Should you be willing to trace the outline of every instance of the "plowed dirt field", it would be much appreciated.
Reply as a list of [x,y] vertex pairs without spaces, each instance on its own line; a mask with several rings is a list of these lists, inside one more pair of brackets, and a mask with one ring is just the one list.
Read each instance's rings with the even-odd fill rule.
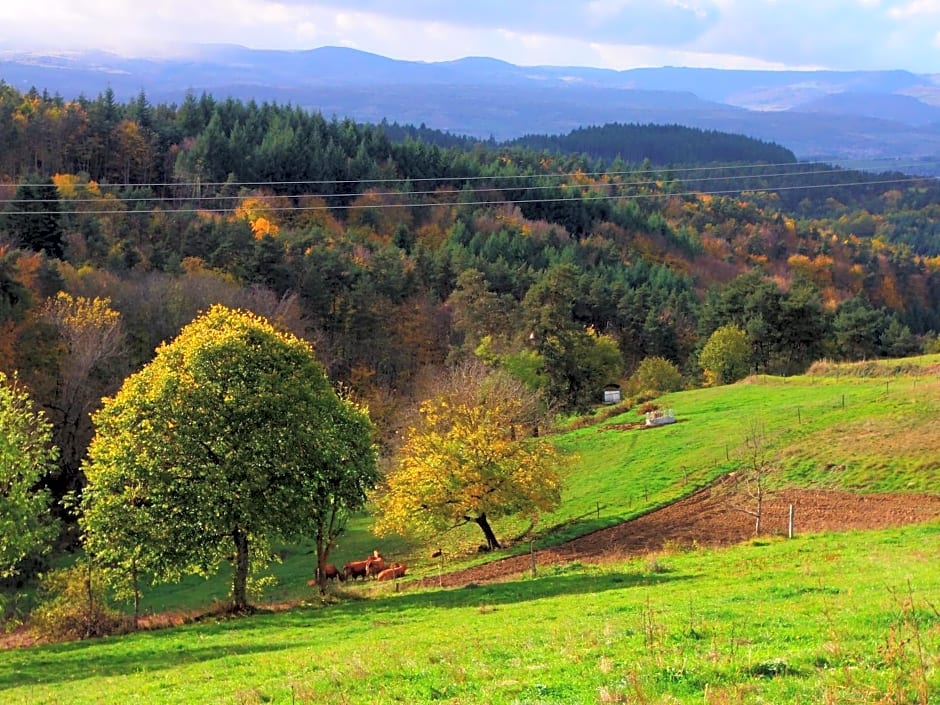
[[[571,562],[597,563],[649,554],[670,546],[676,547],[685,545],[716,546],[735,544],[754,537],[755,517],[743,510],[755,510],[756,502],[729,478],[719,483],[677,502],[625,523],[591,533],[560,545],[537,550],[536,559],[538,567]],[[839,491],[792,489],[774,492],[763,500],[761,535],[787,535],[790,504],[794,509],[794,534],[885,528],[926,521],[940,517],[940,496],[919,494],[853,494]],[[510,579],[531,570],[531,557],[527,554],[502,559],[478,566],[421,580],[411,585],[454,587]]]

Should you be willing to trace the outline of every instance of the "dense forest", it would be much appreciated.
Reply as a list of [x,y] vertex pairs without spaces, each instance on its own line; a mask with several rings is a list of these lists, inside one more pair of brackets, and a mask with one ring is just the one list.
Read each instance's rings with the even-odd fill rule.
[[540,151],[571,153],[582,153],[610,162],[616,159],[637,163],[647,160],[654,164],[703,164],[756,163],[777,164],[794,163],[798,160],[791,151],[779,146],[739,135],[678,125],[628,125],[613,123],[608,125],[578,128],[565,135],[530,135],[511,141],[512,145]]
[[[698,354],[714,331],[732,323],[748,335],[751,371],[792,375],[822,357],[853,359],[912,354],[935,345],[940,323],[940,186],[902,174],[868,174],[799,163],[777,146],[699,131],[618,126],[575,134],[586,139],[476,142],[421,128],[358,124],[283,105],[188,96],[181,105],[151,105],[144,94],[124,105],[108,90],[93,99],[21,92],[0,82],[0,371],[17,375],[49,417],[60,454],[52,488],[57,497],[82,486],[81,463],[91,436],[90,412],[199,313],[215,303],[252,310],[312,342],[329,375],[365,401],[388,448],[440,370],[469,357],[503,368],[542,394],[553,411],[585,411],[600,401],[605,384],[626,383],[645,358],[664,358],[681,371],[687,384],[702,383]],[[653,134],[662,151],[652,155],[639,139]]]

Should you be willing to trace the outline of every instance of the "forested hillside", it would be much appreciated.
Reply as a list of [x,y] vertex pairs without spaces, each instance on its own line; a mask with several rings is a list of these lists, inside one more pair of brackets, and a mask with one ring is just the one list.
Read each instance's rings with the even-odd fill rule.
[[851,359],[913,353],[932,345],[940,328],[940,254],[937,183],[905,176],[854,173],[743,152],[722,161],[716,135],[685,132],[663,165],[621,149],[610,159],[546,143],[531,147],[457,140],[443,145],[396,134],[386,125],[363,125],[281,105],[190,96],[180,105],[151,105],[144,95],[123,105],[108,90],[92,100],[24,93],[0,83],[0,370],[17,374],[50,417],[61,458],[52,490],[58,495],[81,486],[80,465],[92,431],[88,414],[198,313],[217,302],[253,310],[312,341],[329,374],[365,400],[388,446],[443,367],[470,356],[504,368],[543,393],[554,410],[583,410],[598,402],[604,385],[628,379],[643,359],[656,356],[673,362],[691,385],[702,382],[698,353],[715,330],[732,323],[748,335],[750,369],[769,373],[798,373],[819,357]]
[[510,141],[512,145],[542,151],[583,153],[608,162],[618,158],[628,162],[638,163],[648,160],[654,164],[765,163],[769,164],[792,163],[798,161],[793,153],[782,147],[739,135],[674,125],[626,125],[613,123],[602,126],[579,128],[566,135],[530,135]]

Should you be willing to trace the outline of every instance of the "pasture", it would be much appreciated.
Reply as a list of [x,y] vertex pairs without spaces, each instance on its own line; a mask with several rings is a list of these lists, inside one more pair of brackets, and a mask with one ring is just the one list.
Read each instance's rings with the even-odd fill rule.
[[290,611],[94,641],[4,652],[0,665],[0,698],[6,703],[433,703],[860,703],[926,703],[940,691],[940,523],[898,529],[755,541],[729,549],[658,553],[639,559],[590,565],[574,563],[508,582],[446,590],[376,590],[369,599],[300,607]]
[[[924,492],[940,494],[940,423],[940,354],[902,360],[824,366],[824,373],[787,378],[757,376],[735,385],[678,392],[655,400],[661,408],[674,408],[679,423],[646,430],[622,430],[643,420],[634,410],[554,437],[558,446],[570,454],[573,461],[560,510],[540,517],[532,533],[518,543],[515,550],[528,551],[531,538],[540,548],[626,521],[684,497],[741,466],[752,421],[760,425],[768,455],[778,468],[770,479],[776,485],[846,490],[853,492]],[[439,567],[426,559],[429,552],[398,537],[373,537],[369,517],[357,517],[350,525],[330,559],[338,565],[367,556],[377,546],[387,558],[434,573]],[[226,574],[209,580],[191,578],[178,585],[157,586],[144,595],[144,610],[197,609],[225,599],[231,581]],[[280,563],[271,566],[278,583],[260,598],[273,603],[309,595],[305,582],[313,573],[312,545],[282,547]],[[476,526],[467,526],[442,538],[448,556],[447,569],[487,561],[471,552],[483,539]],[[510,519],[493,522],[496,532],[502,540],[520,537],[530,527],[527,520]]]
[[[563,538],[626,520],[684,496],[742,465],[746,439],[757,423],[769,459],[775,464],[774,484],[848,490],[854,492],[940,492],[940,434],[935,433],[940,417],[940,355],[882,365],[884,376],[855,376],[851,365],[840,366],[842,373],[785,378],[757,376],[735,385],[668,394],[655,401],[662,408],[674,408],[678,423],[647,430],[618,430],[643,419],[635,411],[559,436],[557,444],[577,457],[562,508],[542,522]],[[893,373],[900,366],[907,374]]]
[[[450,589],[396,589],[390,584],[343,586],[337,600],[316,600],[305,584],[314,569],[309,546],[285,547],[274,571],[279,583],[259,598],[258,605],[305,599],[293,610],[88,642],[6,651],[0,661],[0,699],[4,702],[217,702],[222,703],[299,702],[606,703],[886,702],[927,704],[940,690],[940,522],[915,526],[854,533],[810,534],[799,531],[792,541],[773,536],[722,549],[684,548],[672,543],[639,557],[612,546],[603,558],[540,566],[535,577],[519,572],[511,580]],[[503,554],[549,549],[568,539],[651,513],[743,467],[746,437],[758,433],[773,470],[767,478],[772,488],[793,487],[861,493],[940,493],[940,355],[904,361],[816,367],[813,374],[791,378],[755,377],[732,386],[673,393],[655,401],[662,408],[674,408],[678,423],[653,429],[635,428],[642,418],[633,411],[556,435],[556,443],[574,458],[561,509],[540,519],[532,532]],[[331,560],[339,565],[379,548],[388,559],[409,562],[409,575],[435,577],[438,565],[427,559],[428,550],[398,539],[372,537],[367,516],[352,522]],[[145,611],[201,609],[226,596],[227,576],[155,588],[145,594]],[[460,553],[481,539],[470,528],[447,537],[447,570],[481,564],[489,558]],[[529,525],[518,518],[495,524],[500,539],[520,536]]]

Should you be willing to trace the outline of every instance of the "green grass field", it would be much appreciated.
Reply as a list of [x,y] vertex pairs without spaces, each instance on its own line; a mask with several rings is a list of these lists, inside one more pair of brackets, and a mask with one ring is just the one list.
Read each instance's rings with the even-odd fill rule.
[[[935,374],[895,375],[887,362],[882,365],[890,376],[853,376],[851,366],[842,366],[842,375],[786,378],[758,377],[736,385],[675,393],[656,400],[661,407],[674,409],[678,423],[649,430],[618,431],[618,426],[643,420],[635,411],[555,437],[557,444],[574,458],[561,509],[542,518],[535,530],[540,545],[551,544],[626,520],[686,495],[740,465],[745,441],[755,420],[763,430],[770,455],[782,466],[773,481],[797,486],[838,488],[859,492],[940,491],[940,417],[940,378]],[[432,570],[436,567],[425,559],[428,552],[399,539],[372,537],[368,517],[353,520],[332,558],[338,564],[367,555],[377,546],[388,557]],[[191,579],[177,586],[160,586],[145,595],[144,608],[153,612],[175,607],[195,609],[226,598],[229,585],[227,574],[211,580]],[[304,585],[315,569],[311,546],[288,547],[284,562],[271,568],[280,583],[262,599],[272,601],[295,599],[310,593]],[[483,540],[476,527],[467,527],[443,539],[452,554],[471,548]],[[522,520],[503,520],[494,524],[501,539],[516,537],[529,526]],[[926,356],[903,364],[909,372],[927,371],[940,363],[940,356]]]
[[466,703],[928,703],[940,690],[940,524],[887,531],[760,541],[727,550],[664,554],[637,561],[592,566],[572,565],[508,583],[441,591],[378,591],[368,599],[115,638],[5,652],[0,660],[0,699],[5,703],[424,703],[433,702]]
[[[578,457],[561,510],[543,521],[550,526],[566,524],[565,534],[581,534],[588,528],[613,524],[689,493],[740,465],[745,442],[755,422],[762,430],[769,455],[781,467],[774,481],[797,486],[822,486],[862,492],[911,491],[940,492],[940,434],[934,432],[940,419],[940,376],[923,374],[880,378],[845,375],[783,378],[759,377],[731,386],[668,394],[656,401],[663,408],[673,408],[678,423],[645,431],[618,431],[617,425],[642,420],[635,412],[559,436],[558,444]],[[940,355],[919,359],[923,372],[940,363]]]
[[[314,603],[294,610],[95,641],[3,652],[0,662],[0,703],[229,702],[396,702],[507,703],[927,703],[940,696],[940,524],[898,530],[766,540],[730,549],[657,555],[639,561],[545,569],[538,577],[474,588],[394,593],[386,585],[349,588],[338,603]],[[656,401],[674,410],[679,423],[650,430],[624,430],[642,417],[633,412],[554,437],[574,459],[561,509],[541,518],[535,530],[540,547],[623,521],[686,495],[740,465],[746,436],[759,428],[779,484],[846,489],[855,492],[940,492],[940,355],[905,361],[819,367],[799,378],[756,377],[733,386],[674,393]],[[365,517],[353,522],[334,556],[337,564],[379,548],[387,555],[409,559],[417,574],[434,570],[425,550],[399,540],[373,538]],[[223,576],[154,589],[146,595],[145,610],[198,609],[226,597],[229,581]],[[313,596],[305,582],[314,568],[309,546],[293,546],[275,568],[280,584],[258,600],[260,604]],[[500,538],[515,536],[526,525],[518,520],[497,523]],[[452,550],[480,541],[470,532],[446,538]],[[451,567],[485,559],[452,560]]]

